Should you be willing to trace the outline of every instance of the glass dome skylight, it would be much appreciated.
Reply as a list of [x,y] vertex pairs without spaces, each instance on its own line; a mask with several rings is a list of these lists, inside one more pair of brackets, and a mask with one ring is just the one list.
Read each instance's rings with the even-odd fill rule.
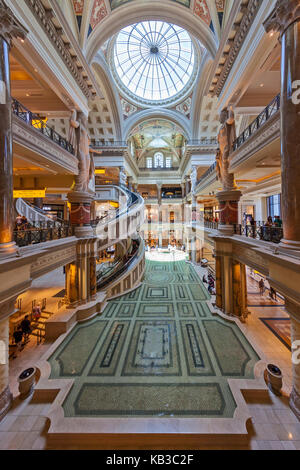
[[174,97],[183,92],[191,80],[195,70],[195,57],[194,48],[191,38],[187,32],[179,26],[159,21],[147,21],[128,26],[120,31],[115,41],[113,52],[113,63],[115,75],[120,86],[136,98],[139,98],[147,102],[160,102]]

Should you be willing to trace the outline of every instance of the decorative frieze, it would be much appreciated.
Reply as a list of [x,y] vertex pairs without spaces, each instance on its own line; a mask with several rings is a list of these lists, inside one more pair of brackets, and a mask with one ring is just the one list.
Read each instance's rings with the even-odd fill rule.
[[37,20],[44,30],[44,31],[56,49],[58,53],[72,74],[83,93],[88,99],[92,98],[93,94],[87,83],[87,79],[83,78],[82,68],[76,64],[76,60],[72,57],[68,48],[57,29],[54,25],[51,19],[53,15],[52,11],[46,10],[40,0],[24,0],[35,16]]
[[222,67],[222,71],[219,75],[215,75],[216,83],[214,83],[214,90],[210,92],[214,95],[220,96],[228,77],[235,62],[242,46],[253,23],[257,13],[262,4],[262,0],[250,0],[244,12],[243,17],[237,31],[234,39],[231,46],[230,50],[228,51],[227,58],[224,64],[219,64],[219,67]]

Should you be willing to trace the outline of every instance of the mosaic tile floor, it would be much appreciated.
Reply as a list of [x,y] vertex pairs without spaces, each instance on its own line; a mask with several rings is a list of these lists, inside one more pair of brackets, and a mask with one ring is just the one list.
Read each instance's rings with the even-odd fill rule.
[[74,378],[74,384],[63,405],[65,416],[96,417],[138,417],[147,416],[180,417],[233,417],[236,405],[227,381],[228,378],[254,378],[253,369],[259,358],[236,324],[211,315],[207,302],[209,296],[192,265],[184,261],[172,262],[157,262],[147,260],[145,276],[142,286],[128,294],[109,302],[102,315],[85,324],[77,325],[49,359],[51,366],[51,378]]

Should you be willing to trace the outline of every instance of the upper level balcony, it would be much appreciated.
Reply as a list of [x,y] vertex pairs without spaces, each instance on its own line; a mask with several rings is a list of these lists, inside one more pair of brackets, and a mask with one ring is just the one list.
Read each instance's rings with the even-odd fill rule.
[[32,112],[16,100],[12,99],[12,119],[13,138],[15,149],[20,156],[24,155],[26,159],[30,158],[31,161],[46,166],[50,166],[59,173],[78,174],[78,162],[77,158],[74,154],[74,150],[71,144],[54,130],[48,126],[42,117]]
[[[259,152],[277,139],[280,139],[280,95],[277,95],[272,101],[261,113],[241,134],[234,142],[230,157],[230,164],[229,169],[237,175],[242,172],[246,162],[249,167],[250,159]],[[216,161],[201,177],[197,182],[195,194],[199,194],[203,191],[214,191],[218,188],[219,184],[217,180],[216,169]],[[253,166],[257,165],[253,161]]]

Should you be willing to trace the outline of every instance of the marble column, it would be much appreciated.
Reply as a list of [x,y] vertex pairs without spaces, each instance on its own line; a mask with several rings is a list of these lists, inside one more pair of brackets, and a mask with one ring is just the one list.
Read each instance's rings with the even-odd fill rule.
[[300,97],[300,0],[278,0],[274,10],[264,24],[266,32],[275,31],[280,33],[280,37],[282,50],[281,57],[281,154],[282,176],[282,208],[283,212],[282,216],[284,237],[281,242],[280,247],[296,250],[300,253],[300,213],[299,209],[300,205],[300,169],[299,160],[300,138]]
[[90,274],[89,279],[89,286],[90,296],[93,301],[96,297],[97,293],[97,287],[96,268],[96,258],[93,254],[89,259]]
[[13,240],[13,227],[14,223],[13,216],[13,166],[12,143],[12,120],[11,101],[10,78],[9,51],[12,38],[18,38],[25,39],[27,32],[14,16],[11,10],[0,0],[0,258],[5,257],[14,256],[16,252],[16,246]]

